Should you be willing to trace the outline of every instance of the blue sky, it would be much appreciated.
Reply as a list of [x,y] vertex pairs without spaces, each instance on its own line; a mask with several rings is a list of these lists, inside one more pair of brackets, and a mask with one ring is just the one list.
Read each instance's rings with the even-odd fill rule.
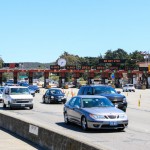
[[54,61],[65,51],[71,54],[78,55],[82,57],[88,56],[95,57],[99,56],[100,54],[104,55],[107,50],[116,50],[120,47],[129,53],[136,50],[145,51],[150,51],[150,0],[0,0],[0,55],[4,61],[8,63],[17,62],[35,62],[48,63]]

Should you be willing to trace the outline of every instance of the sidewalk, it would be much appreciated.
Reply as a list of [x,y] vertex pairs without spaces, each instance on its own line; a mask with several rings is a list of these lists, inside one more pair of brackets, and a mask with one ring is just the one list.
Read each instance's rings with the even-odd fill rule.
[[21,137],[14,134],[1,128],[0,129],[0,150],[41,150],[43,149],[37,146],[22,138]]

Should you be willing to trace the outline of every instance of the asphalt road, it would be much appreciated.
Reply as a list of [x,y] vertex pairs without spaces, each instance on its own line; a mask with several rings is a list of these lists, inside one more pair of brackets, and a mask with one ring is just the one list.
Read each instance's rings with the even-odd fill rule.
[[[40,93],[36,94],[34,98],[35,103],[34,105],[34,109],[32,110],[27,109],[19,110],[14,110],[4,109],[0,106],[0,111],[4,111],[7,113],[12,114],[12,113],[19,118],[23,118],[27,120],[33,121],[36,123],[51,129],[57,130],[57,131],[66,135],[68,135],[91,144],[94,145],[108,149],[113,150],[130,150],[128,149],[137,150],[145,150],[150,149],[150,93],[150,89],[142,90],[138,90],[137,88],[136,92],[126,93],[121,93],[127,96],[128,106],[127,113],[129,120],[129,124],[128,128],[126,128],[124,132],[118,132],[114,130],[91,130],[87,132],[82,131],[82,129],[78,126],[73,124],[69,125],[64,124],[63,115],[63,104],[43,104],[42,101],[42,96],[44,92],[43,88]],[[63,91],[70,97],[70,92],[66,91]],[[73,91],[75,95],[77,92],[75,89]],[[117,89],[120,90],[122,89]]]

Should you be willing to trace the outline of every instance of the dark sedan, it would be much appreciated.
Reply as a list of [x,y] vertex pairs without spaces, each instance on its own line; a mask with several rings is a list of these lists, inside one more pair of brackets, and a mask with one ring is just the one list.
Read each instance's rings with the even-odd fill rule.
[[47,90],[43,96],[43,103],[61,103],[65,104],[67,100],[67,99],[64,93],[59,89],[57,89],[51,88]]
[[99,129],[111,129],[124,130],[124,128],[128,126],[128,120],[127,116],[125,112],[115,107],[114,106],[112,102],[107,98],[103,96],[83,95],[79,95],[81,96],[76,96],[71,98],[64,106],[64,120],[66,124],[70,123],[71,122],[75,123],[81,126],[83,130],[87,130],[88,128]]

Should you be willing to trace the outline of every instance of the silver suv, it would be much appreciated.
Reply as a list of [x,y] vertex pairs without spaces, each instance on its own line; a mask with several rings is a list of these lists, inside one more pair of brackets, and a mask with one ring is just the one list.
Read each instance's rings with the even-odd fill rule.
[[6,86],[3,91],[2,97],[3,99],[3,107],[6,108],[6,106],[10,107],[10,109],[15,108],[19,108],[30,107],[28,108],[33,109],[33,97],[30,93],[29,89],[27,87],[17,86]]

